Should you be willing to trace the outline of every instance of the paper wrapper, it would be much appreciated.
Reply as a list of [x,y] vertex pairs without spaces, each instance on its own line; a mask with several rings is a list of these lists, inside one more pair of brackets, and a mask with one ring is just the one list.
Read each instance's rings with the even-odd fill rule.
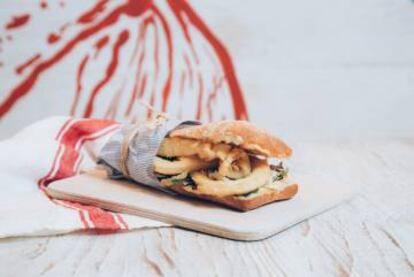
[[[194,125],[199,125],[199,122],[191,121],[181,121],[170,119],[167,120],[148,122],[135,125],[127,125],[123,127],[111,137],[101,150],[98,160],[98,164],[104,167],[107,172],[109,177],[114,179],[127,178],[144,185],[168,192],[172,191],[161,185],[154,173],[153,169],[153,161],[163,139],[171,131],[178,128],[183,128]],[[128,154],[123,165],[127,168],[128,174],[125,174],[122,164],[122,146],[127,139]]]

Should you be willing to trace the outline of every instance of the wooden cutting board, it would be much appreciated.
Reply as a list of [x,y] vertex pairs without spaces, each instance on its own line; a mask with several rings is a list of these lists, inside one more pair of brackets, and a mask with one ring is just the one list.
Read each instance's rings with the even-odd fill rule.
[[264,239],[306,219],[333,207],[341,202],[350,198],[353,194],[351,189],[343,185],[336,185],[321,178],[310,178],[309,182],[301,183],[299,192],[292,200],[276,202],[248,212],[240,212],[232,210],[207,202],[186,197],[174,196],[128,181],[123,181],[108,179],[105,172],[101,170],[94,170],[83,174],[51,183],[47,188],[47,192],[51,197],[93,205],[109,210],[141,216],[171,224],[184,228],[222,237],[238,240],[248,241]]

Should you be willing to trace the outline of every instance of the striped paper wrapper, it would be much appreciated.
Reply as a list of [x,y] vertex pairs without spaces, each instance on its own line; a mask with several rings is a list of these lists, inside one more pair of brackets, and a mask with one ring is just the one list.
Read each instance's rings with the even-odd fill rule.
[[[195,125],[201,124],[195,121],[182,121],[174,119],[166,119],[161,121],[155,121],[139,123],[134,125],[125,125],[111,137],[102,149],[98,158],[98,164],[106,170],[109,177],[115,179],[119,179],[128,178],[138,183],[171,193],[171,191],[163,186],[161,184],[155,175],[153,165],[153,161],[164,138],[170,132],[178,128],[184,128]],[[128,153],[125,164],[128,169],[129,176],[125,176],[122,169],[121,149],[126,137],[134,132],[133,137],[129,140]]]

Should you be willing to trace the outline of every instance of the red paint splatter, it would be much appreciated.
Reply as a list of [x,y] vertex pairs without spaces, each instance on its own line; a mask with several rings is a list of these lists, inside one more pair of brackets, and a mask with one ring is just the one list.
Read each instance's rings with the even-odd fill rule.
[[[173,71],[172,69],[173,61],[173,54],[172,56],[173,50],[171,32],[166,20],[160,11],[154,6],[152,6],[152,9],[157,16],[160,20],[166,37],[167,42],[168,54],[168,74],[167,79],[165,83],[164,88],[162,92],[162,103],[161,108],[162,112],[165,112],[166,110],[169,97]],[[154,96],[152,94],[151,99],[154,99]]]
[[153,23],[155,34],[155,47],[154,56],[155,70],[156,80],[159,72],[159,34],[157,26],[155,23],[155,21],[153,21]]
[[145,74],[141,80],[139,88],[139,92],[138,92],[141,99],[144,94],[145,89],[146,87],[147,79],[148,75]]
[[72,39],[67,42],[63,47],[50,58],[37,65],[28,77],[23,80],[20,84],[15,87],[1,104],[0,107],[0,118],[9,111],[20,98],[26,95],[38,79],[40,75],[57,63],[72,51],[73,51],[78,44],[105,28],[116,23],[121,15],[125,14],[133,16],[137,16],[149,9],[151,1],[147,0],[141,0],[139,1],[131,1],[115,9],[97,24],[83,30]]
[[47,39],[47,41],[49,44],[53,44],[60,40],[61,36],[55,33],[50,33]]
[[59,28],[59,33],[55,33],[55,32],[49,34],[47,40],[47,41],[49,44],[53,44],[57,42],[61,39],[64,32],[70,25],[69,23],[66,23]]
[[[138,88],[139,90],[141,83],[140,84],[141,77],[140,79],[140,74],[142,70],[142,66],[144,59],[145,54],[145,50],[144,49],[141,53],[140,57],[139,57],[137,69],[135,82],[132,93],[131,98],[128,103],[128,105],[125,113],[125,117],[127,117],[130,115],[134,102],[138,97],[137,98],[138,92]],[[139,97],[142,97],[141,93],[144,90],[140,89]]]
[[186,76],[187,76],[185,73],[185,72],[182,74],[181,75],[179,89],[180,96],[182,97],[183,95],[185,84],[186,80]]
[[189,59],[187,55],[184,55],[184,60],[186,64],[189,77],[189,81],[191,89],[193,86],[193,72],[192,67],[190,63]]
[[222,44],[211,32],[205,24],[192,9],[189,5],[187,1],[181,0],[167,0],[170,6],[174,12],[175,16],[179,18],[185,14],[190,22],[198,29],[209,42],[215,51],[216,55],[218,56],[228,82],[233,104],[234,110],[234,117],[237,119],[242,119],[247,120],[248,118],[247,109],[243,97],[240,86],[237,80],[235,72],[231,58],[225,47]]
[[[183,98],[185,85],[186,83],[187,76],[186,72],[183,72],[181,75],[179,87],[179,94],[181,98]],[[183,105],[182,101],[180,101],[180,105],[178,117],[180,119],[182,119],[182,113]]]
[[198,78],[199,88],[197,104],[196,117],[197,120],[199,120],[201,119],[202,109],[203,107],[202,102],[204,91],[204,86],[203,79],[201,75],[202,74],[198,74]]
[[185,38],[189,45],[191,50],[191,52],[195,60],[196,64],[199,64],[199,59],[194,47],[191,37],[188,30],[188,26],[185,22],[182,16],[181,11],[180,3],[181,2],[173,0],[175,1],[168,1],[170,6],[172,7],[172,11],[173,11],[180,26],[184,33]]
[[[152,16],[145,19],[143,23],[140,27],[139,34],[137,40],[137,46],[141,46],[135,49],[136,53],[140,53],[138,60],[138,66],[137,66],[135,82],[131,96],[125,113],[125,117],[129,117],[136,99],[143,97],[146,86],[147,75],[143,73],[143,69],[142,71],[145,56],[146,52],[145,46],[145,38],[148,26],[152,25],[155,26],[154,22],[154,18]],[[158,75],[158,64],[155,60],[155,71],[154,73],[156,79]],[[156,33],[155,53],[158,51],[158,34]],[[156,53],[153,55],[157,55]]]
[[[152,119],[153,115],[153,110],[151,109],[147,109],[147,110],[146,118],[148,119]],[[154,105],[155,99],[155,93],[151,93],[149,105],[152,106]]]
[[76,92],[74,100],[71,108],[70,115],[73,116],[75,115],[77,105],[78,105],[79,100],[82,89],[82,78],[84,70],[85,67],[89,59],[89,57],[87,54],[82,60],[78,68],[76,80],[76,84],[77,84],[76,88]]
[[95,59],[98,56],[103,47],[104,47],[108,44],[109,40],[109,36],[107,35],[104,36],[95,43],[94,46],[96,50],[94,57]]
[[126,80],[125,78],[120,89],[118,89],[113,98],[105,115],[105,118],[110,119],[115,119],[116,115],[117,115],[118,107],[120,103],[120,98],[125,88]]
[[12,17],[10,21],[7,24],[6,22],[5,29],[8,30],[9,30],[22,27],[23,26],[28,23],[28,22],[30,18],[30,14],[23,14],[21,15],[17,15]]
[[111,61],[108,66],[106,70],[105,76],[97,85],[93,90],[89,98],[83,117],[89,117],[92,115],[94,106],[95,99],[97,95],[104,86],[109,82],[115,71],[117,67],[118,63],[119,55],[121,47],[124,45],[129,38],[129,33],[126,29],[119,34],[117,42],[116,40],[113,48]]
[[108,0],[101,0],[89,11],[85,13],[81,16],[78,18],[77,22],[81,24],[85,24],[93,22],[99,14],[100,14],[105,10]]
[[41,58],[41,54],[38,53],[28,60],[22,64],[16,67],[15,70],[16,74],[22,74],[24,70],[32,65],[38,60]]
[[45,9],[49,6],[48,5],[46,1],[41,1],[40,4],[40,8],[44,10]]
[[213,119],[213,117],[212,106],[213,102],[217,96],[218,92],[221,87],[224,80],[222,77],[218,82],[215,77],[213,84],[213,88],[212,91],[209,95],[207,101],[207,106],[208,116],[210,123]]
[[71,24],[67,22],[68,23],[63,24],[59,29],[59,32],[62,33],[68,28]]
[[[14,88],[0,105],[0,118],[12,108],[18,100],[27,94],[42,75],[73,51],[84,41],[99,34],[104,30],[117,23],[122,15],[137,17],[143,15],[145,11],[150,11],[139,25],[141,29],[134,52],[129,62],[129,66],[137,59],[134,84],[128,104],[124,114],[129,117],[136,99],[143,98],[148,87],[150,105],[160,100],[162,111],[166,111],[170,99],[173,79],[175,84],[173,65],[175,61],[174,51],[180,51],[174,48],[171,31],[176,29],[170,27],[171,17],[167,17],[149,0],[131,0],[112,9],[103,15],[107,8],[107,0],[100,0],[92,8],[80,15],[76,22],[85,26],[73,37],[67,40],[56,52],[51,54],[49,58],[37,63],[29,74]],[[184,60],[185,66],[178,81],[180,97],[182,97],[185,85],[198,88],[196,118],[200,119],[207,110],[209,121],[212,117],[211,104],[218,93],[218,88],[224,83],[228,86],[233,104],[234,119],[247,119],[247,111],[229,54],[224,47],[184,0],[167,0],[168,5],[182,30],[190,52],[185,52],[180,55]],[[213,54],[208,57],[214,62],[216,70],[218,65],[224,73],[219,86],[215,80],[210,95],[204,96],[207,88],[205,76],[199,73],[195,77],[194,70],[198,67],[199,59],[198,54],[192,40],[193,31],[198,31],[211,47]],[[110,81],[117,70],[121,48],[129,40],[129,32],[125,30],[119,33],[112,47],[112,54],[102,79],[93,86],[83,115],[87,117],[92,115],[97,96]],[[147,72],[143,64],[147,57],[145,49],[146,43],[145,29],[150,25],[154,28],[154,48],[150,49],[153,53],[154,72]],[[89,53],[82,60],[78,66],[76,82],[76,93],[71,109],[71,115],[75,114],[82,88],[81,81],[84,70],[89,58]],[[164,43],[166,47],[166,75],[158,80],[159,62],[159,38],[164,38]],[[124,88],[117,90],[106,116],[115,117],[121,96]],[[95,58],[102,49],[112,41],[108,35],[104,34],[94,44]],[[60,28],[59,32],[49,34],[48,43],[56,43],[62,36],[62,32],[70,25],[66,24]],[[152,113],[148,111],[147,116],[151,117]],[[136,114],[131,116],[136,119]]]

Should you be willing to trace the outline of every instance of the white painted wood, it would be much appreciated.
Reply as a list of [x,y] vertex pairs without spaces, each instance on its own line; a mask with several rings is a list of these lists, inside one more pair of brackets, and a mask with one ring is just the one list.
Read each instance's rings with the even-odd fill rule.
[[295,226],[271,238],[257,242],[239,242],[174,228],[166,228],[111,235],[77,234],[62,236],[34,238],[6,239],[0,241],[0,276],[210,276],[399,276],[414,276],[414,138],[395,140],[300,144],[294,147],[296,153],[293,163],[299,165],[305,161],[302,157],[313,154],[315,161],[303,168],[303,172],[322,171],[337,177],[342,182],[351,181],[361,188],[360,194],[352,200],[334,209]]
[[[414,129],[414,111],[411,106],[414,100],[414,0],[320,0],[306,1],[260,0],[249,1],[243,0],[191,0],[191,4],[215,34],[225,44],[233,58],[237,75],[244,93],[252,121],[291,141],[296,138],[306,139],[377,136],[392,134],[399,136],[411,136]],[[31,10],[39,12],[33,17],[33,29],[21,29],[13,35],[13,41],[6,41],[3,35],[3,51],[0,55],[0,59],[5,65],[0,71],[0,97],[4,97],[15,82],[14,68],[45,45],[45,39],[50,32],[56,32],[58,27],[66,22],[76,20],[80,12],[93,5],[94,0],[68,1],[63,9],[51,3],[47,12],[38,9],[38,1],[26,1],[24,8],[19,1],[3,0],[0,4],[0,26],[4,26],[12,14],[20,14]],[[6,138],[28,124],[50,115],[68,115],[70,105],[61,100],[71,103],[75,89],[76,64],[83,56],[81,52],[76,52],[59,67],[37,81],[34,93],[29,94],[5,120],[0,121],[0,138]],[[84,80],[82,97],[86,97],[93,87],[88,81],[102,78],[111,53],[107,51],[101,53],[100,58]],[[122,84],[117,79],[107,84],[104,92],[117,91]],[[125,17],[123,23],[115,28],[114,33],[123,28],[134,29]],[[132,51],[133,47],[123,49],[125,58]],[[44,52],[44,57],[52,55],[54,48]],[[113,98],[102,99],[102,106],[106,107],[105,103]],[[229,99],[218,104],[227,107]],[[112,7],[118,5],[115,1],[107,4]],[[78,49],[88,48],[87,43]],[[71,37],[69,32],[63,39]],[[131,33],[130,41],[135,36]]]
[[[141,216],[188,229],[231,239],[247,241],[258,240],[266,238],[280,232],[293,225],[333,207],[350,198],[354,193],[347,184],[336,183],[336,177],[326,178],[326,174],[315,172],[311,175],[299,176],[295,174],[295,166],[293,165],[293,175],[300,185],[299,192],[290,200],[277,202],[246,212],[235,211],[209,202],[187,197],[174,196],[124,180],[110,180],[104,170],[95,170],[79,175],[54,182],[48,186],[47,192],[51,197],[100,207],[111,211],[120,212]],[[312,161],[312,157],[308,157],[308,164]]]
[[260,0],[251,1],[239,0],[226,1],[192,1],[193,5],[229,49],[234,61],[241,84],[245,94],[252,121],[291,141],[296,138],[307,139],[386,136],[391,133],[399,137],[414,135],[414,111],[411,104],[414,100],[414,12],[414,1],[410,0],[320,0],[308,1]]

